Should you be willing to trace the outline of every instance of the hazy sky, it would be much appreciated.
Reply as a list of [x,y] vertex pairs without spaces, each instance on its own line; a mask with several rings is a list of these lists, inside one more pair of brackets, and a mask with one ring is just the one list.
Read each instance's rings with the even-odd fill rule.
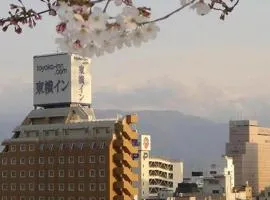
[[[161,31],[156,40],[150,42],[139,48],[130,48],[119,51],[113,54],[93,59],[92,71],[93,73],[94,107],[103,108],[116,108],[129,110],[136,109],[178,110],[187,114],[202,116],[217,120],[226,121],[237,116],[241,111],[244,117],[257,118],[261,120],[270,116],[270,86],[269,82],[270,70],[270,15],[269,11],[270,5],[270,0],[241,0],[239,5],[236,9],[224,22],[219,20],[219,14],[215,13],[202,17],[196,15],[192,10],[188,9],[159,24]],[[52,53],[56,52],[58,48],[54,45],[56,18],[45,16],[35,29],[31,30],[25,27],[23,35],[18,35],[10,31],[4,33],[0,32],[1,65],[0,70],[0,112],[2,117],[9,112],[16,114],[23,115],[31,109],[32,101],[32,59],[33,55]],[[147,6],[152,5],[154,15],[158,16],[163,14],[179,5],[178,0],[147,0]],[[0,5],[1,16],[6,16],[8,5],[11,1],[2,1]],[[25,2],[37,4],[39,1],[25,0]]]

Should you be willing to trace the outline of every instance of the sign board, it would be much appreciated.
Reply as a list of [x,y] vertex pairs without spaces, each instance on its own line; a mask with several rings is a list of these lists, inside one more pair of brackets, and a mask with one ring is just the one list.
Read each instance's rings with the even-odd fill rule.
[[86,105],[91,105],[91,84],[90,63],[90,59],[81,57],[76,55],[71,55],[67,53],[62,53],[60,54],[56,54],[36,56],[34,58],[34,79],[33,92],[34,104],[35,106],[56,105],[75,103]]
[[151,139],[150,135],[141,135],[141,150],[144,151],[151,151]]

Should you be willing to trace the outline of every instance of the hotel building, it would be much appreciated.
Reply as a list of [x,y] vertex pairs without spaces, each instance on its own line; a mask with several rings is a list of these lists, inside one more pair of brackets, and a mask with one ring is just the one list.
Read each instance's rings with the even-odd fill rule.
[[2,142],[3,150],[0,154],[0,195],[2,200],[133,200],[138,192],[133,184],[139,180],[135,170],[138,166],[138,161],[133,160],[133,155],[138,153],[138,147],[132,144],[139,138],[135,126],[137,115],[129,115],[119,118],[97,120],[91,107],[91,89],[90,60],[75,55],[61,54],[55,54],[34,57],[34,108],[26,117],[20,125],[14,129],[12,137]]

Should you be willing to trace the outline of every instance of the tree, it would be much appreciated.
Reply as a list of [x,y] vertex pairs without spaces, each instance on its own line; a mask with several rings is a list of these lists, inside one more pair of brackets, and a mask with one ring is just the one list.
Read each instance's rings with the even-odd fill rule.
[[[164,16],[154,19],[151,18],[151,8],[143,6],[136,7],[135,0],[40,0],[40,3],[46,4],[46,10],[37,11],[35,8],[27,8],[21,0],[16,4],[10,4],[9,16],[4,18],[0,19],[0,25],[3,31],[7,31],[10,27],[14,27],[16,33],[21,34],[23,25],[27,25],[31,28],[35,28],[37,21],[42,20],[42,16],[46,13],[53,16],[58,16],[61,22],[56,27],[56,31],[61,36],[55,40],[61,50],[79,54],[79,55],[92,57],[93,55],[99,56],[105,53],[111,53],[125,46],[129,47],[133,45],[138,47],[143,43],[155,38],[159,30],[157,23],[164,20],[188,7],[193,9],[201,16],[208,14],[212,10],[220,13],[220,19],[224,20],[227,15],[232,12],[239,2],[239,0],[180,0],[179,7]],[[116,15],[112,16],[109,12],[109,4],[120,8],[120,12]]]

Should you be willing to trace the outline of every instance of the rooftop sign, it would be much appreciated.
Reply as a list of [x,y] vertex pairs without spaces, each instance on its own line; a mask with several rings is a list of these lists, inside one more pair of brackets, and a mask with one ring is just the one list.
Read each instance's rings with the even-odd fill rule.
[[91,105],[91,84],[90,63],[90,59],[81,57],[76,55],[70,55],[66,53],[60,53],[62,54],[57,54],[37,56],[34,57],[34,79],[33,92],[34,104],[35,106],[56,105],[76,103],[87,105]]

